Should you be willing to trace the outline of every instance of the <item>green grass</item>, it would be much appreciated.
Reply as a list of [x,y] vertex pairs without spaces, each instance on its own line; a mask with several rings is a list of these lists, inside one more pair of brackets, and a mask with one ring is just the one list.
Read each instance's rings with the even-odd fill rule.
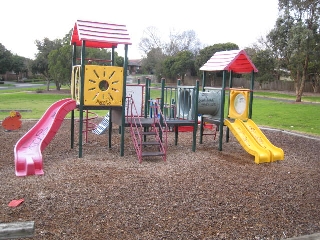
[[[320,126],[319,122],[320,118],[320,104],[312,104],[294,103],[295,96],[294,95],[264,92],[258,92],[253,95],[256,96],[263,96],[269,98],[254,98],[252,118],[255,123],[260,126],[265,126],[279,129],[295,131],[320,136]],[[31,110],[31,112],[21,112],[22,119],[39,119],[50,105],[59,100],[65,98],[70,98],[70,94],[55,94],[35,93],[36,89],[31,87],[32,92],[15,92],[12,90],[0,90],[0,110],[8,109],[8,112],[0,111],[0,120],[2,120],[8,116],[9,116],[11,110]],[[318,97],[303,97],[303,101],[320,102],[320,96]],[[159,90],[151,90],[151,98],[160,97]],[[104,116],[107,111],[92,111],[100,116]],[[289,102],[274,99],[277,98],[293,100]]]
[[[307,133],[320,136],[320,126],[319,122],[320,118],[320,104],[307,104],[291,102],[285,102],[276,100],[255,98],[253,102],[253,108],[252,119],[256,124],[260,125],[267,126],[279,129],[290,130]],[[317,98],[318,102],[320,97]]]
[[[255,93],[254,91],[254,96],[266,97],[271,98],[285,99],[292,100],[294,101],[296,98],[297,97],[293,94],[276,93],[274,92],[266,92],[256,91]],[[311,102],[320,102],[320,97],[312,96],[303,96],[302,99],[303,103],[304,101]]]
[[[0,93],[0,119],[4,119],[5,117],[9,116],[11,110],[32,110],[27,112],[21,111],[22,119],[39,119],[43,115],[45,111],[50,105],[59,100],[65,98],[70,98],[70,95],[58,94],[54,94],[32,93],[25,92],[15,93]],[[9,110],[9,112],[5,112],[2,110]]]

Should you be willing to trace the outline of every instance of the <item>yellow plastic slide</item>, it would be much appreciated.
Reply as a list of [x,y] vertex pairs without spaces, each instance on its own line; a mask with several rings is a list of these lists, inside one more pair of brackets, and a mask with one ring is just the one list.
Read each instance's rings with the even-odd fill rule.
[[239,119],[235,119],[234,123],[228,120],[225,120],[224,124],[228,127],[242,146],[247,152],[255,157],[255,163],[259,164],[260,163],[270,162],[278,160],[284,160],[284,155],[283,150],[274,146],[270,142],[261,131],[253,121],[249,119],[247,122],[243,122],[243,121]]
[[267,138],[255,123],[250,119],[249,119],[245,122],[242,121],[242,122],[250,132],[252,136],[256,139],[259,144],[270,151],[272,155],[271,156],[271,162],[284,159],[284,151],[280,148],[273,145]]

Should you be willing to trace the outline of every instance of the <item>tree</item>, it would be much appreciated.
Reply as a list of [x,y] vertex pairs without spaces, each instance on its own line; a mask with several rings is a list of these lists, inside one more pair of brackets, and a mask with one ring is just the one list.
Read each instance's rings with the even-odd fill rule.
[[[176,61],[175,56],[181,52],[189,51],[194,56],[198,53],[201,45],[199,40],[196,36],[195,31],[191,30],[181,32],[170,32],[169,41],[170,42],[164,43],[160,37],[158,29],[154,27],[148,27],[144,32],[144,36],[139,43],[139,47],[146,55],[142,62],[142,68],[144,72],[155,74],[160,78],[164,76],[165,73],[167,76],[171,75],[170,71],[163,67],[166,65],[163,65],[165,59],[169,57],[173,57],[174,61]],[[193,71],[194,67],[193,65],[191,70],[190,68],[189,71]],[[171,60],[166,61],[170,62]]]
[[147,57],[142,60],[142,70],[144,73],[151,74],[157,74],[159,78],[161,78],[162,72],[162,64],[165,58],[165,56],[162,52],[161,48],[153,48],[155,49],[151,49],[147,54]]
[[26,62],[24,57],[19,56],[17,55],[13,55],[12,58],[12,69],[16,74],[18,77],[19,73],[23,72],[27,72],[28,71],[27,67],[25,63]]
[[152,26],[149,26],[144,30],[143,35],[144,35],[141,39],[139,45],[139,49],[147,55],[152,49],[162,49],[163,47],[162,41],[160,36],[158,35],[159,31],[156,27]]
[[320,49],[320,45],[318,45],[316,51],[315,49],[315,54],[312,55],[311,61],[309,65],[309,79],[311,82],[313,89],[314,93],[318,93],[320,89]]
[[4,74],[8,71],[12,70],[12,53],[8,50],[0,43],[0,74]]
[[292,78],[295,82],[296,98],[296,102],[301,102],[303,92],[306,80],[308,79],[310,69],[309,68],[310,63],[315,57],[317,47],[319,44],[319,26],[320,4],[318,0],[307,0],[303,1],[291,0],[279,0],[279,16],[273,30],[271,30],[267,37],[268,41],[269,41],[273,51],[277,54],[279,67],[283,67],[289,70]]
[[59,48],[62,47],[62,43],[60,39],[55,39],[57,40],[52,41],[47,38],[45,38],[41,41],[36,39],[36,44],[38,51],[37,55],[36,53],[36,58],[33,62],[32,67],[32,72],[35,73],[39,73],[43,75],[46,79],[47,83],[47,90],[49,90],[50,82],[49,65],[49,61],[48,57],[51,51]]
[[70,45],[65,45],[55,50],[53,50],[49,53],[48,58],[48,67],[49,65],[48,71],[50,76],[53,80],[55,84],[57,90],[60,90],[62,84],[66,84],[70,83],[71,70],[72,64],[71,60],[72,58],[72,46]]
[[255,74],[255,80],[260,83],[259,84],[260,89],[262,87],[262,83],[272,81],[277,78],[274,76],[275,68],[275,59],[272,50],[268,49],[264,49],[266,50],[258,50],[253,53],[252,51],[250,56],[252,61],[255,65],[258,70],[259,68],[259,72]]
[[169,42],[165,44],[164,49],[165,54],[169,56],[173,56],[180,52],[185,51],[189,51],[195,55],[197,55],[201,47],[201,44],[199,40],[196,36],[196,34],[194,30],[189,30],[187,31],[183,31],[182,33],[176,32],[170,32],[169,41]]
[[181,79],[182,83],[184,82],[184,78],[187,73],[194,73],[194,57],[192,52],[188,51],[181,51],[174,56],[168,57],[165,59],[163,65],[164,76],[173,79],[177,78]]
[[124,57],[120,56],[119,57],[117,53],[115,53],[115,64],[114,62],[115,66],[123,67],[124,65]]

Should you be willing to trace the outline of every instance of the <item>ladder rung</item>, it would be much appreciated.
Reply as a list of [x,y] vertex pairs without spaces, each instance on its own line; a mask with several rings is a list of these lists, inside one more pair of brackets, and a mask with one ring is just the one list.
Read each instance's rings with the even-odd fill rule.
[[[156,133],[154,132],[140,132],[141,135],[156,135]],[[136,134],[137,134],[137,133],[136,132]]]
[[151,156],[163,156],[166,155],[162,152],[142,152],[142,157]]
[[157,141],[150,141],[146,142],[142,142],[141,144],[139,142],[139,145],[160,145],[161,144]]

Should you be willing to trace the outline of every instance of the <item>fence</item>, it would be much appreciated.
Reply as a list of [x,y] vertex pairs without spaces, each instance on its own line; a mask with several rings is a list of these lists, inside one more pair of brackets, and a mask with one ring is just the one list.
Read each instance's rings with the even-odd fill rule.
[[[293,81],[287,81],[277,80],[279,81],[267,82],[260,85],[259,82],[255,82],[254,85],[254,90],[261,90],[282,91],[295,91],[295,86]],[[243,78],[233,78],[233,87],[238,88],[236,87],[243,88],[250,88],[250,80]],[[212,81],[207,80],[206,82],[206,86],[215,87],[221,87],[222,85],[222,78],[217,78]],[[184,79],[183,85],[195,85],[195,81],[198,79],[202,81],[201,79],[189,76]],[[313,93],[314,91],[311,82],[305,82],[304,91],[305,92],[309,92]],[[226,84],[228,87],[229,81],[229,80],[228,79]],[[173,82],[171,81],[169,80],[169,82]],[[168,82],[168,80],[165,81]]]
[[[258,90],[281,91],[295,91],[294,81],[285,81],[280,80],[276,81],[263,83],[260,86],[259,82],[255,82],[254,86],[254,90]],[[233,78],[233,87],[238,88],[236,87],[243,88],[250,88],[250,80],[243,78]],[[147,75],[149,76],[136,76],[131,78],[133,83],[137,83],[139,78],[141,83],[145,83],[146,77],[150,78],[152,83],[156,83],[160,81],[153,75]],[[190,76],[186,76],[183,81],[182,85],[189,86],[194,86],[197,79],[201,81],[201,78],[194,77]],[[206,80],[206,86],[211,87],[222,87],[222,78],[216,78],[213,80]],[[308,92],[313,93],[314,91],[311,82],[305,82],[304,92]],[[170,84],[175,85],[177,82],[177,80],[170,79],[166,79],[166,84]],[[227,87],[229,83],[229,80],[227,80]]]

